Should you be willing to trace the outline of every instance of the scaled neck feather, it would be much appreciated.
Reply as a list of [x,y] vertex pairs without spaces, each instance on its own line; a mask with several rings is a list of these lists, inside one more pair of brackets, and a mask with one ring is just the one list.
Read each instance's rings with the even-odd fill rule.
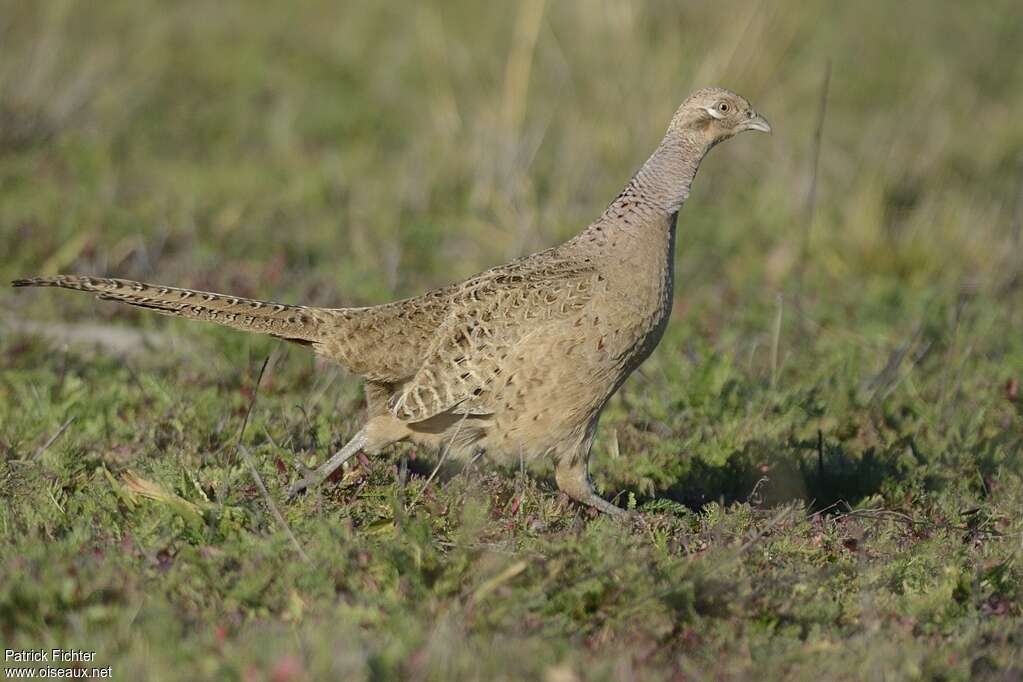
[[633,177],[626,187],[608,207],[599,222],[610,221],[626,226],[643,224],[643,218],[666,218],[678,212],[688,197],[692,182],[708,147],[693,135],[682,131],[670,130],[653,153]]

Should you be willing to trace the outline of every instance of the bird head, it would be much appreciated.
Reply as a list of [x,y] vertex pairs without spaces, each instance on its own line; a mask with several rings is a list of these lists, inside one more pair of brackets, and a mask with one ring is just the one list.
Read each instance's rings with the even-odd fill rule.
[[694,92],[686,99],[675,113],[669,130],[684,133],[707,145],[712,146],[741,132],[748,130],[771,133],[771,126],[765,118],[756,112],[748,101],[738,94],[723,88],[703,88]]

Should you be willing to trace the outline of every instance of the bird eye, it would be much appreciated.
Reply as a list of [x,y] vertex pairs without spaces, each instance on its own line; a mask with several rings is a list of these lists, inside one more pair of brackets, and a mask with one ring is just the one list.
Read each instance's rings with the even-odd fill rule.
[[725,102],[721,102],[718,106],[719,111],[723,113],[727,113],[729,109],[729,105]]

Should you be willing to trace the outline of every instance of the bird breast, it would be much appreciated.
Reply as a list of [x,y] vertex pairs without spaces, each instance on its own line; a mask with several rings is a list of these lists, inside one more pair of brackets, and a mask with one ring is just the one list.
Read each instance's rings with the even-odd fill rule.
[[620,352],[626,374],[632,371],[649,356],[662,338],[668,323],[673,301],[675,222],[674,216],[662,230],[638,236],[642,243],[632,249],[629,257],[619,260],[609,273],[608,295],[614,298],[616,305],[611,306],[613,313],[606,322],[618,330]]

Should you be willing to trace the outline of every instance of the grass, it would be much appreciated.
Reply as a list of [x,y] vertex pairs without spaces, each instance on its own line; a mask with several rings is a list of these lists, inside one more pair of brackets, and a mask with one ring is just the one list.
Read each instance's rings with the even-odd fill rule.
[[[361,305],[416,293],[568,237],[597,215],[651,149],[684,92],[698,84],[724,84],[746,95],[773,122],[774,137],[744,136],[713,151],[680,218],[677,306],[665,341],[605,411],[592,465],[601,493],[643,511],[642,526],[599,518],[559,497],[546,471],[494,471],[485,461],[447,466],[427,485],[437,454],[404,450],[359,464],[296,504],[282,501],[296,463],[319,463],[357,427],[362,398],[356,380],[274,341],[159,318],[57,292],[0,293],[0,634],[5,648],[83,648],[121,679],[821,679],[1014,679],[1023,673],[1023,398],[1023,124],[1023,63],[1017,56],[1023,21],[1012,2],[868,4],[809,2],[699,4],[392,2],[350,7],[314,0],[287,6],[149,1],[17,3],[0,8],[0,279],[61,272],[108,274],[293,302]],[[805,221],[821,82],[828,59],[832,68],[812,223]],[[246,464],[247,451],[295,538],[277,521]]]

